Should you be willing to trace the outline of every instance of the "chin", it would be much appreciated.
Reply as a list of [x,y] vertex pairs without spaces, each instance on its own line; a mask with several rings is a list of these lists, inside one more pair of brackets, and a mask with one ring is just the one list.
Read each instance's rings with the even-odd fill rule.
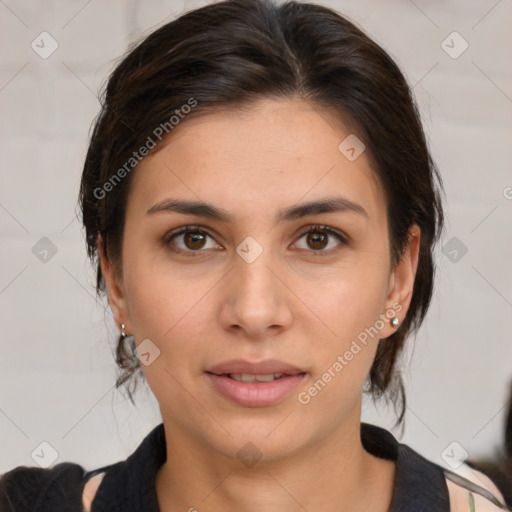
[[307,445],[315,436],[296,424],[291,424],[284,425],[293,415],[283,421],[287,414],[279,414],[279,418],[257,419],[239,418],[230,422],[224,422],[223,425],[232,436],[227,435],[225,431],[216,429],[218,435],[212,436],[212,430],[204,434],[203,440],[207,441],[212,448],[228,458],[241,460],[248,466],[285,459],[289,457]]

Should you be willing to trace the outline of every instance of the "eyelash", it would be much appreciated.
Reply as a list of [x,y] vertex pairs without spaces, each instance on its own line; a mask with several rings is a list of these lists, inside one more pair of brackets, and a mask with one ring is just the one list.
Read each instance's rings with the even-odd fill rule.
[[[163,242],[165,246],[170,246],[172,241],[178,236],[189,233],[197,233],[213,238],[210,234],[199,226],[189,225],[170,232],[164,237]],[[324,225],[313,225],[299,235],[298,240],[300,240],[303,236],[312,232],[318,232],[325,233],[335,238],[340,241],[342,245],[348,245],[347,237],[340,232]],[[189,250],[177,249],[170,249],[174,252],[183,254],[194,257],[201,256],[203,252],[209,249]],[[319,256],[319,257],[331,255],[332,252],[338,250],[338,247],[327,251],[323,250],[306,250],[312,253],[315,257]]]

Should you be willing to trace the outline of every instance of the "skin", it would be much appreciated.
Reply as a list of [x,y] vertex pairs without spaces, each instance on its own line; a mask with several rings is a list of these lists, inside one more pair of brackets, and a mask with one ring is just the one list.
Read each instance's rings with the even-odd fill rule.
[[[365,452],[360,439],[362,389],[375,355],[378,340],[395,332],[387,317],[383,329],[305,406],[296,397],[318,380],[364,329],[375,325],[380,315],[399,306],[398,319],[402,321],[409,306],[417,266],[420,231],[415,225],[411,230],[410,242],[396,267],[391,266],[385,196],[365,151],[354,161],[349,161],[337,147],[352,131],[333,115],[300,99],[264,99],[245,110],[218,112],[186,120],[176,127],[162,149],[145,158],[136,169],[128,198],[121,268],[99,253],[113,315],[139,343],[147,338],[159,348],[161,354],[142,370],[159,403],[166,434],[167,460],[156,476],[156,489],[161,510],[235,511],[335,511],[388,511],[396,465]],[[279,403],[263,407],[243,407],[215,392],[204,372],[215,364],[237,358],[258,361],[272,357],[295,365],[307,372],[303,383]],[[334,196],[342,196],[362,206],[368,216],[350,211],[320,214],[276,224],[276,212],[299,203]],[[176,212],[145,213],[157,203],[169,198],[205,201],[227,210],[233,219],[229,223]],[[164,237],[173,229],[197,224],[210,235],[200,246],[181,235],[170,241]],[[320,223],[347,235],[346,245],[332,236],[318,246],[306,232]],[[248,264],[235,250],[250,235],[264,248],[261,256]],[[263,457],[248,468],[235,454],[250,441]]]

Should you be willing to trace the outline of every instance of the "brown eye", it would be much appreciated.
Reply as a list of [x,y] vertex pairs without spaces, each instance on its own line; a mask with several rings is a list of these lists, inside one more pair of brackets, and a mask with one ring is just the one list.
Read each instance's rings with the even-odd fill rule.
[[[318,252],[319,255],[332,253],[332,250],[336,250],[347,244],[347,240],[345,236],[334,230],[325,226],[315,226],[303,233],[300,239],[305,239],[305,247],[298,247],[301,249],[309,250],[309,252]],[[333,246],[331,242],[332,238],[339,242]]]
[[202,249],[205,242],[206,237],[202,233],[196,232],[188,232],[184,234],[183,239],[184,243],[187,248],[195,250]]
[[307,233],[307,242],[312,249],[319,250],[324,249],[328,242],[328,237],[325,233],[310,231],[312,232]]
[[[213,241],[213,237],[205,231],[193,226],[187,226],[172,232],[165,236],[163,243],[167,246],[174,252],[185,253],[192,256],[199,256],[204,251],[208,249],[223,249]],[[208,239],[212,240],[212,241],[208,247]]]

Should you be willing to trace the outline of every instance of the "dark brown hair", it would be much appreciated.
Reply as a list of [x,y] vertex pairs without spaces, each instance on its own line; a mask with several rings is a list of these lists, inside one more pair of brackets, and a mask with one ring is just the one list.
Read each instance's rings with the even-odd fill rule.
[[[179,116],[181,121],[218,109],[241,108],[263,98],[302,98],[312,104],[335,113],[364,143],[387,200],[391,260],[396,263],[408,241],[408,229],[415,224],[421,228],[419,261],[412,299],[407,315],[393,335],[380,341],[368,382],[368,390],[374,399],[384,397],[400,408],[397,425],[404,420],[405,396],[402,380],[396,364],[407,336],[421,325],[430,303],[434,277],[433,249],[443,227],[442,184],[429,152],[417,109],[410,90],[398,67],[385,51],[353,24],[334,11],[322,6],[292,1],[279,4],[272,0],[227,0],[193,10],[155,30],[138,44],[131,47],[112,73],[101,97],[102,108],[95,122],[82,175],[80,198],[89,256],[97,266],[97,292],[104,292],[104,282],[98,262],[97,234],[103,237],[106,255],[115,265],[120,265],[125,209],[131,180],[134,152],[152,140],[158,144],[157,127],[166,127],[166,132],[172,133],[171,115]],[[119,339],[116,351],[116,361],[121,370],[116,386],[132,381],[134,390],[140,366],[133,353],[133,339],[129,347]],[[186,116],[181,115],[192,100],[195,104]]]

